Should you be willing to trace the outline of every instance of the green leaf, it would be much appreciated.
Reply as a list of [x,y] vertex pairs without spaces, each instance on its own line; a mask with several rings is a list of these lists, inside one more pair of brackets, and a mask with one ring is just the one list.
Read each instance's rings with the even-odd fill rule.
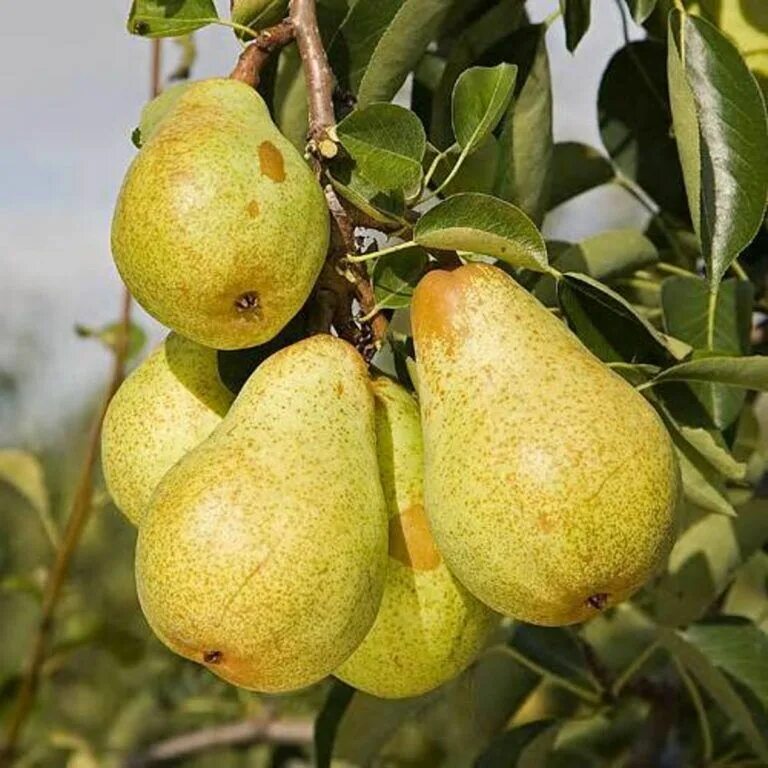
[[187,82],[183,82],[174,85],[166,89],[158,96],[145,105],[142,110],[138,127],[134,131],[132,135],[133,142],[137,148],[141,148],[151,136],[157,126],[191,84]]
[[592,277],[598,280],[609,280],[629,274],[639,269],[655,264],[658,260],[658,253],[652,242],[636,229],[617,229],[604,232],[585,239],[571,247],[577,254],[564,254],[563,259],[580,258],[584,266],[585,271]]
[[525,214],[514,206],[491,196],[474,193],[464,193],[447,199],[425,213],[414,228],[414,241],[426,248],[458,250],[483,254],[497,258],[515,267],[522,267],[536,271],[547,271],[548,265],[545,243],[539,231]]
[[702,686],[745,737],[756,754],[763,760],[768,760],[768,747],[764,738],[757,727],[748,708],[727,677],[694,645],[678,633],[665,629],[660,629],[659,638],[664,645]]
[[[495,136],[491,134],[486,139],[474,152],[461,162],[461,166],[451,180],[443,187],[442,196],[447,197],[464,192],[477,192],[485,194],[493,194],[499,166],[499,146]],[[433,176],[434,184],[442,184],[448,175],[461,158],[455,154],[449,154],[439,165]],[[434,158],[434,153],[429,153]]]
[[598,93],[598,111],[601,136],[609,155],[624,175],[636,181],[662,209],[683,220],[688,218],[688,210],[680,162],[675,141],[671,134],[671,115],[668,95],[666,53],[666,45],[653,40],[643,40],[630,43],[615,53],[603,74]]
[[420,246],[384,255],[377,260],[372,273],[372,279],[377,308],[381,309],[388,308],[394,309],[407,307],[410,303],[414,289],[428,262],[428,255]]
[[752,691],[763,705],[768,708],[768,635],[762,632],[750,621],[723,617],[717,621],[691,625],[684,633],[685,639],[700,650],[715,666],[723,670]]
[[549,210],[596,187],[609,183],[614,180],[615,174],[611,162],[599,151],[587,145],[576,142],[563,142],[554,144],[552,163],[550,194],[548,204]]
[[685,426],[679,426],[679,430],[684,439],[717,471],[727,479],[739,481],[744,479],[747,465],[736,460],[727,448],[721,434],[717,431]]
[[560,7],[562,11],[566,35],[566,48],[573,53],[589,28],[591,21],[591,0],[560,0]]
[[418,188],[422,174],[422,162],[426,146],[426,135],[419,119],[410,111],[393,104],[374,104],[354,111],[337,125],[337,133],[342,145],[355,162],[359,173],[381,191],[401,190],[412,191]]
[[588,348],[601,359],[606,362],[648,363],[662,365],[673,357],[670,346],[666,339],[621,296],[606,286],[586,275],[568,272],[558,283],[558,299],[570,326]]
[[363,107],[375,102],[384,102],[392,99],[423,54],[443,20],[451,4],[451,0],[358,0],[350,10],[328,48],[331,66],[342,86],[356,94],[359,106]]
[[551,76],[545,38],[546,28],[542,25],[531,25],[514,34],[510,44],[515,55],[514,63],[518,65],[517,92],[505,115],[499,137],[499,171],[494,190],[496,195],[520,207],[537,225],[541,224],[549,202],[553,145]]
[[[668,277],[662,284],[661,299],[665,329],[670,334],[685,341],[695,348],[702,349],[708,346],[708,324],[710,293],[706,279],[691,277]],[[696,412],[702,408],[706,421],[720,429],[726,428],[737,418],[745,399],[745,393],[735,388],[703,383],[664,385],[659,391],[666,403],[685,421],[684,414],[699,424],[703,421]],[[713,348],[726,355],[743,355],[749,350],[753,291],[749,282],[729,278],[721,284],[716,303]]]
[[696,381],[716,383],[751,390],[768,391],[768,357],[754,356],[738,358],[713,356],[695,359],[681,363],[666,369],[657,375],[653,381],[657,383],[667,381]]
[[657,0],[625,0],[634,20],[637,24],[641,24],[649,17],[656,7]]
[[256,30],[260,30],[278,23],[283,18],[287,15],[288,7],[288,0],[230,0],[232,21],[246,27],[250,27]]
[[185,35],[218,20],[218,15],[213,0],[134,0],[130,12],[127,26],[130,33],[146,37],[169,37]]
[[357,171],[354,162],[347,159],[335,159],[332,164],[329,175],[331,183],[337,192],[356,207],[376,221],[386,224],[397,224],[405,210],[405,203],[403,191],[385,192],[379,189]]
[[[474,764],[474,768],[521,768],[526,750],[539,737],[546,733],[551,737],[546,743],[549,748],[557,732],[552,720],[541,720],[513,728],[495,739],[477,759]],[[529,765],[544,765],[543,761]]]
[[737,50],[714,26],[702,18],[683,14],[676,10],[670,15],[668,68],[675,132],[683,168],[690,213],[700,242],[710,281],[714,285],[719,283],[734,258],[751,242],[762,223],[768,190],[768,137],[765,107],[757,84]]
[[197,59],[197,48],[193,34],[187,34],[176,38],[174,42],[179,50],[179,59],[175,68],[169,73],[168,77],[169,81],[185,80],[190,77],[192,68]]
[[[122,322],[113,322],[99,329],[94,329],[80,325],[75,326],[75,331],[81,338],[93,338],[97,339],[115,353],[122,335]],[[146,343],[146,334],[140,326],[132,322],[129,327],[128,338],[128,344],[125,357],[126,361],[132,360],[139,355]]]
[[517,66],[502,63],[495,67],[474,67],[465,71],[457,80],[453,91],[452,106],[452,117],[455,137],[464,155],[470,154],[483,142],[496,127],[507,108],[514,92],[517,73]]
[[325,702],[316,719],[314,732],[315,764],[316,768],[330,768],[333,755],[335,742],[340,723],[346,712],[355,694],[355,689],[338,680],[334,680]]

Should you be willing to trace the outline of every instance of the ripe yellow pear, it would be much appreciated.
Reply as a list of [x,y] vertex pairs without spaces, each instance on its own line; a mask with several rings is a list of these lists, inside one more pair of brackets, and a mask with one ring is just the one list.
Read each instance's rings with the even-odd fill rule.
[[180,458],[210,435],[228,411],[234,397],[219,378],[216,351],[171,333],[123,383],[109,404],[102,430],[102,462],[107,488],[115,503],[132,523],[139,525],[153,492],[164,475]]
[[381,378],[373,382],[376,404],[376,427],[380,473],[389,515],[389,560],[382,602],[374,625],[360,646],[338,670],[336,676],[355,687],[378,697],[397,698],[419,695],[437,687],[462,671],[481,649],[498,617],[470,594],[449,572],[438,551],[428,527],[423,504],[423,449],[418,404],[406,390],[389,379]]
[[449,568],[474,595],[499,612],[540,625],[564,625],[588,619],[599,610],[625,600],[648,580],[665,560],[675,535],[675,513],[680,487],[679,471],[670,440],[656,412],[633,388],[594,357],[564,325],[501,269],[474,263],[451,272],[435,271],[426,275],[415,291],[412,314],[425,445],[425,499],[432,532]]
[[373,398],[365,364],[353,347],[330,336],[315,336],[275,353],[252,374],[227,415],[209,438],[179,461],[161,481],[139,531],[136,561],[138,595],[145,615],[156,634],[175,652],[201,663],[232,684],[264,692],[290,691],[313,683],[335,670],[358,646],[374,622],[384,584],[386,561],[386,508],[377,469]]
[[221,349],[245,348],[269,341],[286,325],[307,299],[321,268],[327,250],[329,235],[328,214],[322,190],[302,156],[277,130],[261,97],[244,83],[224,78],[196,82],[171,98],[163,116],[142,139],[142,147],[128,171],[118,199],[112,225],[112,253],[121,276],[138,302],[157,320],[196,342]]

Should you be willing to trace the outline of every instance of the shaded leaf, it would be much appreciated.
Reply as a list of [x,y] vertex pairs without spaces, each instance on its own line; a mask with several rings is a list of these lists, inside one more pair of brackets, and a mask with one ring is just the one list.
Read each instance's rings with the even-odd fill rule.
[[518,208],[497,198],[476,193],[464,193],[447,199],[425,213],[414,228],[414,241],[426,248],[458,250],[483,254],[497,258],[513,266],[546,272],[548,263],[545,243],[541,235],[529,218]]
[[551,184],[548,206],[551,209],[589,190],[612,181],[615,175],[611,162],[597,150],[587,145],[576,142],[555,143],[552,161]]
[[517,67],[509,64],[500,64],[496,67],[474,67],[463,72],[456,82],[453,93],[452,104],[452,118],[455,137],[464,155],[474,152],[497,126],[508,106],[514,92],[517,73]]
[[743,734],[756,754],[764,760],[768,760],[768,747],[763,736],[758,729],[748,708],[726,676],[716,668],[702,652],[678,633],[665,629],[660,629],[659,638],[663,644],[701,685],[728,716],[733,723]]
[[427,253],[421,248],[415,247],[383,255],[377,260],[372,273],[372,279],[377,307],[381,309],[386,308],[394,309],[407,307],[410,303],[414,289],[426,266],[428,259]]
[[583,37],[589,28],[591,21],[591,0],[560,0],[560,7],[562,11],[566,35],[566,47],[570,52],[574,52]]
[[130,12],[127,26],[130,33],[146,37],[168,37],[185,35],[218,20],[218,15],[213,0],[134,0]]
[[550,71],[545,39],[546,28],[542,25],[531,25],[512,35],[510,42],[518,69],[517,93],[507,110],[499,137],[499,153],[498,176],[494,189],[496,196],[513,203],[527,213],[536,224],[540,225],[546,211],[550,195],[549,191],[553,148],[552,121],[552,95]]
[[316,719],[314,736],[315,758],[315,768],[330,768],[334,750],[334,745],[339,725],[347,710],[355,694],[355,689],[338,680],[334,680],[325,702]]
[[[464,192],[478,192],[484,194],[493,194],[499,166],[499,148],[497,139],[491,134],[486,139],[475,151],[464,160],[453,178],[443,189],[442,196],[447,197]],[[441,184],[452,170],[454,166],[460,159],[458,155],[447,155],[444,162],[440,163],[433,177],[436,184]]]
[[[527,747],[538,737],[553,727],[552,720],[541,720],[513,728],[495,739],[474,763],[474,768],[518,768],[521,764],[521,760]],[[556,735],[556,729],[552,729],[551,739]]]
[[410,111],[393,104],[374,104],[354,111],[337,125],[337,133],[342,145],[355,162],[359,173],[381,191],[402,190],[412,191],[418,187],[422,173],[422,161],[426,146],[426,135],[419,119]]
[[658,261],[658,253],[652,242],[636,229],[617,229],[599,233],[570,247],[578,253],[571,256],[566,253],[563,258],[579,258],[583,262],[585,271],[597,280],[609,280],[622,276],[651,265]]
[[359,209],[375,220],[382,223],[395,224],[405,211],[405,201],[403,192],[399,190],[386,192],[381,190],[360,174],[352,161],[345,159],[333,160],[330,171],[330,180],[335,190],[343,197]]
[[638,24],[642,24],[651,14],[655,8],[658,0],[625,0],[634,20]]
[[683,169],[690,213],[700,242],[710,281],[714,284],[719,283],[734,258],[749,244],[762,224],[768,190],[768,139],[765,107],[758,86],[735,47],[711,24],[702,18],[687,15],[675,10],[670,17],[668,69],[675,130]]
[[569,272],[558,282],[558,299],[570,326],[588,348],[605,362],[648,363],[662,365],[670,360],[672,353],[667,340],[622,297],[611,289],[588,276]]

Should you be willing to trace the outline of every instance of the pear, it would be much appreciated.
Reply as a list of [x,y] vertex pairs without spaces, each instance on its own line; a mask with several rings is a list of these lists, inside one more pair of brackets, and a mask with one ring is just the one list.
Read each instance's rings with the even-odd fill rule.
[[221,349],[235,349],[258,345],[272,339],[295,315],[309,295],[323,263],[329,240],[329,221],[323,191],[300,153],[278,132],[261,97],[247,85],[236,80],[212,79],[192,84],[165,102],[162,118],[141,134],[142,148],[128,170],[116,206],[112,227],[112,250],[118,270],[136,300],[159,321],[198,343]]
[[373,398],[365,364],[353,347],[330,336],[314,336],[279,351],[263,363],[248,380],[226,417],[208,438],[173,467],[158,486],[139,532],[136,560],[138,595],[149,624],[164,643],[181,655],[201,663],[232,684],[263,692],[289,691],[314,683],[333,671],[355,650],[373,624],[381,599],[386,567],[386,507],[377,468]]
[[216,351],[171,333],[123,383],[110,402],[102,429],[102,462],[107,488],[115,503],[132,523],[139,525],[154,490],[164,475],[180,458],[210,435],[228,411],[234,397],[219,378]]
[[425,445],[425,501],[432,532],[449,568],[475,596],[499,612],[533,623],[558,626],[582,621],[630,596],[664,564],[676,532],[675,514],[680,488],[679,470],[669,436],[654,410],[630,385],[596,359],[558,319],[498,267],[473,263],[450,272],[436,270],[423,277],[414,294],[412,314]]
[[389,379],[381,378],[372,383],[376,400],[376,427],[380,473],[389,515],[389,558],[382,602],[374,625],[360,646],[336,672],[336,676],[353,686],[378,697],[397,698],[419,695],[437,687],[462,671],[483,646],[498,617],[470,594],[449,572],[430,533],[423,506],[423,451],[418,404],[406,390]]
[[287,0],[231,0],[231,17],[232,21],[243,26],[250,27],[256,30],[260,30],[277,23],[287,14],[288,8]]

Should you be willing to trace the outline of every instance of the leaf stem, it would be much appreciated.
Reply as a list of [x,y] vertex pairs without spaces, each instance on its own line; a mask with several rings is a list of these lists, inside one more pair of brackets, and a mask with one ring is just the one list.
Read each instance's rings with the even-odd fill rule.
[[737,258],[735,258],[730,265],[730,267],[738,278],[743,281],[749,282],[750,278],[744,269],[739,262]]
[[555,21],[557,21],[562,15],[562,9],[563,8],[559,7],[550,13],[542,22],[547,30],[549,29]]
[[692,277],[698,277],[695,273],[673,264],[666,262],[657,262],[655,268],[659,271],[674,275],[691,278]]
[[590,690],[571,681],[549,670],[530,659],[509,645],[497,645],[490,649],[489,652],[498,652],[511,657],[524,666],[562,688],[572,693],[584,701],[594,705],[600,704],[601,700],[600,692],[596,690]]
[[708,765],[711,763],[713,754],[713,742],[710,728],[703,701],[696,685],[679,660],[673,656],[672,659],[678,673],[688,692],[697,715],[702,739],[703,761],[704,765]]
[[625,686],[630,680],[644,665],[660,647],[659,641],[654,641],[643,650],[625,669],[618,677],[611,688],[611,693],[613,697],[618,697]]
[[424,189],[427,188],[440,163],[444,161],[448,156],[450,154],[455,152],[458,148],[458,144],[454,143],[452,146],[437,154],[426,173],[419,194],[422,194]]
[[410,248],[414,247],[416,245],[415,241],[411,240],[387,248],[360,255],[351,254],[347,254],[345,258],[347,262],[356,263],[361,263],[376,259],[381,256],[386,255]]
[[717,306],[720,283],[718,282],[710,286],[710,290],[708,306],[707,327],[707,346],[709,350],[714,350],[714,342],[716,319]]

